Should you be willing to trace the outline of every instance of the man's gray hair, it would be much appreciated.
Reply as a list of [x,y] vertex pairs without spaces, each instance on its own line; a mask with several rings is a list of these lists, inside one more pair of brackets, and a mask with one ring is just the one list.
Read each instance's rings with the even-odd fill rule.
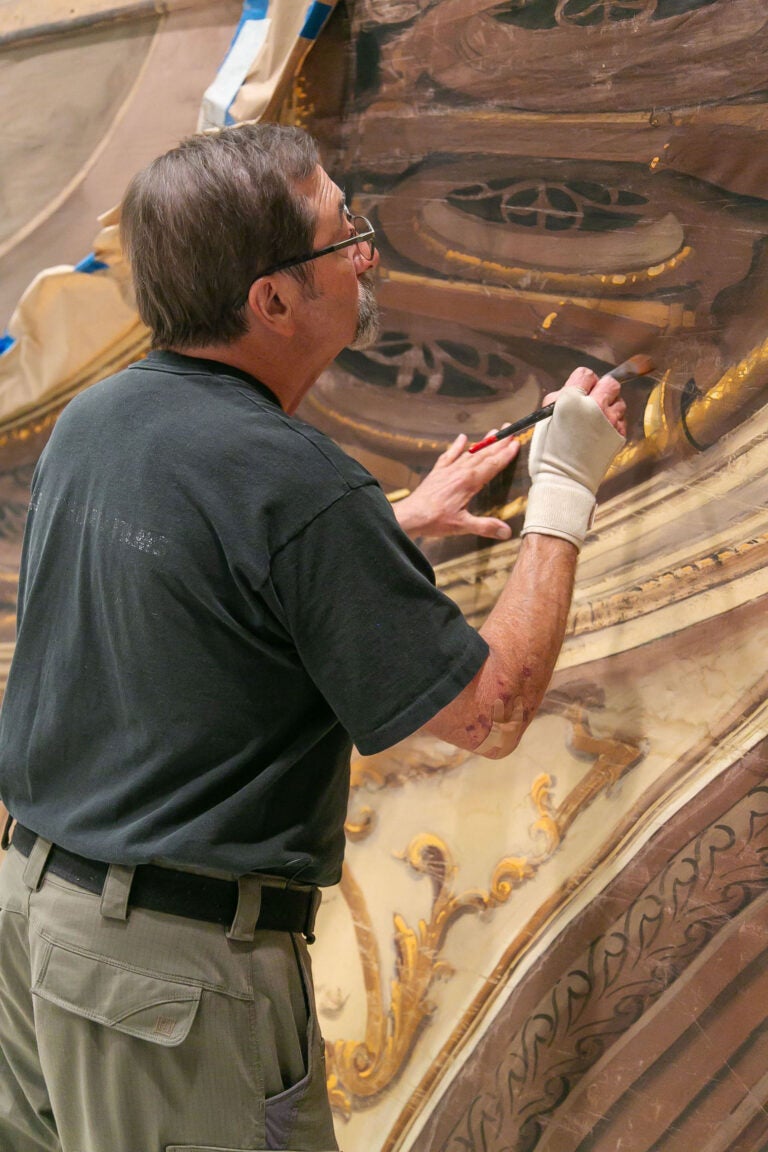
[[[121,234],[124,252],[131,265],[139,315],[153,333],[153,347],[189,347],[231,342],[247,330],[243,303],[255,278],[271,265],[307,254],[313,247],[316,219],[308,199],[296,192],[296,185],[310,178],[319,161],[315,140],[299,129],[266,124],[246,124],[194,136],[160,157],[132,179],[122,203]],[[290,271],[303,283],[308,283],[312,272],[302,266]]]

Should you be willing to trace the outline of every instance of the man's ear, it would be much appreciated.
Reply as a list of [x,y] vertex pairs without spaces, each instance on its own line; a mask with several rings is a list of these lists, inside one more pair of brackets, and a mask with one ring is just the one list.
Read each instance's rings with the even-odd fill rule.
[[287,285],[271,277],[262,277],[252,283],[248,296],[248,304],[256,323],[266,327],[275,335],[291,336],[294,332],[295,326],[294,308],[296,303],[290,280]]

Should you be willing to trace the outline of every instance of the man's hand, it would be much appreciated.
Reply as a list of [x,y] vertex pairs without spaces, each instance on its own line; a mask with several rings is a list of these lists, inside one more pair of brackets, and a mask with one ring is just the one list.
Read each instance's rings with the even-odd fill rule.
[[567,389],[573,389],[591,397],[598,405],[605,416],[622,437],[626,437],[626,404],[621,395],[620,385],[609,373],[599,378],[587,367],[578,367],[571,374],[562,389],[547,395],[542,402],[543,406],[555,400]]
[[563,538],[580,548],[592,522],[597,490],[612,459],[624,442],[626,406],[620,395],[620,385],[609,375],[599,379],[587,368],[578,368],[571,375],[563,388],[546,399],[555,401],[554,414],[537,426],[531,444],[528,463],[531,482],[522,534],[536,533]]
[[466,508],[478,491],[514,460],[519,450],[519,442],[510,436],[474,455],[467,453],[467,437],[462,433],[438,459],[433,468],[413,493],[394,505],[395,515],[401,527],[412,537],[440,537],[452,535],[473,535],[501,540],[508,540],[512,534],[509,525],[497,518],[474,516]]

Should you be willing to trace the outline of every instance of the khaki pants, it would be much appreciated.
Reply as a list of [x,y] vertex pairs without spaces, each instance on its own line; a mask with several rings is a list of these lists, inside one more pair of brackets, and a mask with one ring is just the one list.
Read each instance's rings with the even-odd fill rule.
[[302,936],[257,930],[253,944],[229,940],[223,927],[131,908],[125,920],[104,917],[100,898],[47,873],[39,883],[33,853],[29,861],[11,847],[0,871],[0,1152],[248,1152],[267,1149],[329,1151],[337,1149],[326,1092],[323,1045],[316,1019],[307,949]]

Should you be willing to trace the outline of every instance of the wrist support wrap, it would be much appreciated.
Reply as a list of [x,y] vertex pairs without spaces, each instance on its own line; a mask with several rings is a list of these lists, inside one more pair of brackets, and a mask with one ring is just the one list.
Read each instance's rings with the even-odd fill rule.
[[529,471],[532,481],[522,533],[535,532],[567,539],[580,548],[591,524],[596,503],[595,494],[612,459],[624,442],[624,438],[612,425],[595,401],[577,389],[565,388],[557,398],[553,415],[535,428],[529,455]]

